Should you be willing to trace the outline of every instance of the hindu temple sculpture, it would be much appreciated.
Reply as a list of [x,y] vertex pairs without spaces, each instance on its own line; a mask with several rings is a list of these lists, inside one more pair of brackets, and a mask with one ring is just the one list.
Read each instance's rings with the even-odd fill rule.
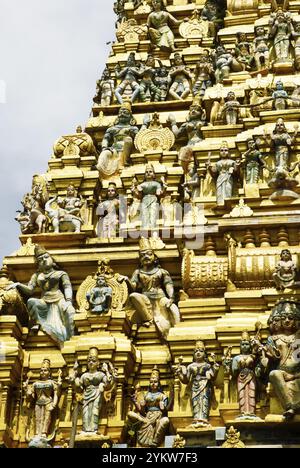
[[182,358],[177,366],[174,366],[175,376],[183,383],[191,386],[191,402],[193,414],[193,422],[191,426],[196,429],[209,426],[209,419],[211,407],[214,400],[214,383],[220,368],[213,353],[210,357],[207,354],[206,347],[202,341],[198,341],[196,344],[193,357],[193,362],[187,366],[182,365]]
[[287,130],[284,120],[281,118],[278,119],[274,130],[270,136],[265,131],[264,136],[265,141],[275,152],[275,168],[272,170],[273,176],[269,182],[269,186],[275,189],[275,195],[279,197],[284,189],[285,193],[293,198],[297,198],[297,195],[292,191],[297,185],[297,180],[290,176],[298,165],[298,162],[291,164],[291,149],[296,142],[299,129],[298,123],[294,125],[294,134],[290,135]]
[[152,5],[153,11],[149,14],[147,22],[149,33],[150,39],[154,48],[157,48],[164,51],[176,51],[175,43],[175,39],[172,27],[181,26],[179,25],[183,22],[178,20],[168,12],[166,11],[165,6],[163,0],[152,0]]
[[126,19],[126,15],[125,6],[126,0],[116,0],[113,7],[114,11],[118,18],[116,23],[117,25],[121,23]]
[[235,54],[237,61],[241,64],[242,64],[243,69],[247,71],[251,71],[253,66],[254,58],[253,54],[252,45],[247,39],[247,35],[243,32],[239,32],[238,34],[237,32],[237,41],[235,47]]
[[221,84],[224,80],[229,78],[230,73],[232,70],[233,62],[233,58],[234,60],[232,53],[227,51],[224,47],[220,45],[216,48],[215,61],[215,74],[216,82]]
[[55,421],[55,412],[57,409],[61,393],[62,381],[62,371],[59,371],[57,381],[53,380],[51,374],[51,363],[49,359],[44,359],[40,369],[40,379],[29,385],[29,377],[23,384],[23,389],[26,399],[28,400],[29,406],[34,405],[34,415],[35,427],[34,436],[29,443],[29,448],[39,448],[50,447],[48,444],[55,438],[55,429],[54,425]]
[[295,23],[293,29],[292,33],[293,45],[295,57],[295,61],[296,69],[299,70],[300,68],[300,23]]
[[292,34],[293,31],[292,18],[289,12],[284,12],[282,8],[278,8],[277,12],[271,15],[269,26],[269,37],[273,40],[275,55],[275,63],[285,62],[290,60],[290,50]]
[[95,103],[101,105],[99,106],[105,107],[110,106],[113,102],[115,83],[114,79],[111,76],[110,72],[108,68],[104,68],[106,69],[103,72],[102,77],[101,79],[97,81],[97,87],[96,94],[93,100],[94,100]]
[[227,96],[222,110],[222,113],[225,119],[227,125],[236,125],[238,122],[240,114],[240,107],[241,105],[237,99],[235,93],[232,91],[230,91]]
[[156,83],[156,73],[157,75],[155,64],[155,60],[153,55],[148,55],[147,61],[145,63],[141,68],[141,81],[139,85],[139,97],[141,102],[157,102],[161,101],[161,92],[159,87]]
[[177,100],[184,100],[188,97],[191,92],[191,84],[193,80],[193,76],[189,68],[185,64],[182,57],[180,53],[175,53],[174,58],[174,63],[169,73],[169,76],[171,81],[171,85],[169,91],[169,95],[172,99]]
[[140,184],[134,179],[132,190],[134,196],[138,197],[141,201],[140,213],[141,217],[141,228],[147,230],[155,231],[157,229],[159,217],[160,201],[165,195],[167,187],[163,179],[160,181],[157,180],[154,168],[151,164],[145,167],[145,176],[144,181]]
[[268,339],[266,345],[262,345],[259,341],[257,345],[264,354],[264,364],[269,366],[270,373],[269,380],[272,385],[273,391],[281,405],[283,414],[278,415],[280,421],[289,421],[300,411],[300,370],[299,357],[300,348],[299,344],[300,332],[299,328],[300,314],[300,304],[292,298],[290,299],[281,299],[274,307],[268,322],[271,335]]
[[280,259],[276,266],[276,269],[273,275],[273,279],[275,283],[277,289],[284,291],[285,289],[292,288],[296,286],[297,267],[293,259],[290,250],[284,249],[280,255]]
[[86,297],[91,309],[91,312],[95,314],[103,314],[108,313],[112,303],[112,297],[113,291],[111,287],[107,283],[105,276],[97,275],[96,285],[93,289],[88,292]]
[[267,167],[262,154],[258,147],[259,142],[253,138],[247,139],[247,151],[244,153],[242,155],[241,163],[244,168],[245,176],[245,180],[247,184],[257,184],[259,181],[262,169]]
[[232,14],[244,14],[247,12],[251,12],[256,11],[260,3],[260,0],[228,0],[227,5],[228,11]]
[[133,103],[137,99],[140,92],[139,86],[139,82],[138,82],[142,75],[140,65],[137,63],[134,52],[131,52],[128,57],[127,62],[125,68],[120,68],[119,63],[115,69],[116,78],[122,81],[115,90],[115,96],[118,102],[122,105],[124,101],[129,101]]
[[159,67],[156,73],[156,80],[155,78],[156,83],[160,90],[160,100],[162,101],[166,101],[168,95],[171,82],[171,77],[170,79],[168,68],[162,64],[163,63],[159,61],[160,66]]
[[186,169],[184,181],[182,185],[184,192],[184,196],[183,198],[184,202],[191,202],[200,195],[200,188],[201,182],[200,177],[198,173],[198,167],[196,161],[194,161],[194,164],[190,164]]
[[119,224],[119,213],[120,203],[119,194],[115,183],[109,183],[106,193],[106,197],[103,201],[99,196],[99,203],[96,210],[96,214],[99,219],[96,227],[97,237],[105,239],[116,238]]
[[19,283],[15,283],[9,286],[8,289],[16,288],[21,293],[27,296],[33,296],[35,292],[36,288],[40,288],[42,293],[40,299],[34,298],[28,299],[27,304],[29,315],[34,332],[40,328],[43,332],[50,336],[54,342],[61,346],[74,335],[74,318],[75,310],[72,303],[73,297],[73,291],[71,282],[67,273],[59,270],[52,257],[42,246],[35,246],[35,258],[37,266],[37,270],[27,285]]
[[263,26],[257,26],[255,27],[254,50],[254,57],[256,64],[256,69],[259,71],[269,68],[270,64],[270,54],[269,41],[269,37],[267,32]]
[[[184,137],[187,139],[187,147],[193,147],[199,143],[203,140],[202,129],[207,123],[207,119],[206,112],[202,105],[201,98],[200,100],[197,96],[190,107],[188,115],[185,123],[178,127],[175,116],[171,113],[168,117],[168,122],[171,126],[172,131],[177,139],[178,140]],[[179,154],[179,161],[181,158]],[[183,148],[179,151],[182,152]]]
[[262,368],[260,360],[260,355],[257,351],[248,332],[245,331],[242,335],[240,345],[240,354],[232,358],[227,359],[224,365],[229,366],[232,377],[236,380],[240,414],[237,418],[237,420],[251,420],[249,421],[262,420],[256,416],[256,402],[258,389],[258,385],[257,381],[262,373]]
[[165,339],[169,332],[170,328],[180,322],[180,315],[179,310],[175,303],[175,292],[173,282],[169,273],[160,266],[158,258],[153,250],[149,239],[142,238],[140,242],[140,263],[139,267],[134,273],[131,279],[124,277],[124,279],[128,284],[129,288],[134,292],[129,296],[136,313],[133,319],[137,323],[146,327],[150,327],[153,322],[156,326],[161,337]]
[[97,168],[103,178],[107,179],[118,174],[125,164],[129,163],[129,157],[134,147],[134,140],[139,130],[136,125],[136,121],[133,116],[130,102],[124,102],[119,111],[118,117],[112,126],[109,127],[106,132],[102,141],[102,150],[97,163]]
[[80,233],[83,222],[81,215],[81,210],[84,204],[83,199],[77,196],[77,192],[74,186],[70,185],[67,189],[66,197],[56,197],[52,198],[46,203],[45,210],[50,219],[55,233],[66,232],[71,232]]
[[48,186],[47,181],[41,176],[35,176],[33,180],[31,193],[28,193],[24,196],[22,201],[23,211],[18,211],[18,215],[15,219],[19,222],[22,234],[38,234],[45,233],[48,226],[48,222],[45,210],[45,206],[49,199]]
[[156,366],[155,366],[151,374],[148,391],[144,393],[140,391],[139,386],[135,391],[131,399],[136,410],[128,412],[128,420],[136,429],[138,446],[142,447],[160,447],[168,430],[169,422],[169,418],[167,417],[167,413],[169,402],[167,395],[162,390],[160,382],[160,373]]
[[276,111],[277,110],[283,110],[287,109],[288,105],[288,100],[289,96],[286,90],[285,89],[283,84],[281,80],[276,81],[276,88],[272,95],[273,101],[273,105]]
[[218,32],[222,27],[224,23],[225,10],[222,7],[220,2],[216,0],[207,0],[203,8],[202,13],[202,19],[209,21],[209,32],[210,36],[215,38]]
[[208,161],[207,166],[209,172],[212,178],[216,179],[216,188],[217,204],[224,204],[225,198],[231,198],[233,193],[233,188],[235,176],[238,174],[239,168],[237,162],[231,158],[229,148],[227,142],[223,142],[220,148],[220,160],[214,165],[212,165],[210,160]]
[[[105,397],[104,393],[110,391],[112,392],[117,380],[117,371],[114,367],[111,362],[100,362],[99,351],[97,348],[90,348],[87,360],[87,370],[79,378],[78,373],[78,369],[77,367],[69,378],[70,383],[73,383],[77,392],[82,395],[82,399],[81,403],[82,407],[82,430],[81,435],[91,437],[98,433],[99,426],[101,419],[101,413],[108,401]],[[78,418],[74,418],[72,423],[77,426]]]
[[206,89],[212,86],[214,79],[214,69],[213,65],[212,60],[209,54],[204,54],[200,56],[198,61],[196,65],[194,78],[193,85],[193,92],[194,96],[198,96],[202,97],[205,95]]

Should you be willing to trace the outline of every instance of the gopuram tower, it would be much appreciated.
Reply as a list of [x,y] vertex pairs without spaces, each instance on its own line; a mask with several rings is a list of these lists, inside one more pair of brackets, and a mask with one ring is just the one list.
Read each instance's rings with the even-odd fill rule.
[[45,174],[34,175],[17,218],[21,230],[19,250],[5,257],[0,274],[0,443],[8,448],[41,447],[212,447],[240,445],[239,435],[246,446],[300,446],[300,228],[299,224],[300,206],[300,0],[193,0],[118,0],[113,4],[117,16],[116,37],[104,71],[99,79],[90,117],[85,126],[57,139]]

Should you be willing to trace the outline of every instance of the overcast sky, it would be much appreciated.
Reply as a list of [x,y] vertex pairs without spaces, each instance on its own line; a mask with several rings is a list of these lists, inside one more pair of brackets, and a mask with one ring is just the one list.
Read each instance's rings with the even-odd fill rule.
[[[21,208],[20,202],[24,194],[30,191],[33,173],[45,173],[55,140],[62,135],[73,132],[79,123],[83,125],[88,121],[96,86],[96,81],[102,74],[111,46],[105,44],[115,38],[113,0],[0,0],[0,189],[1,211],[0,234],[0,260],[18,248],[20,231],[18,223],[14,220],[17,210]],[[1,89],[1,80],[6,86],[6,103],[2,102]]]

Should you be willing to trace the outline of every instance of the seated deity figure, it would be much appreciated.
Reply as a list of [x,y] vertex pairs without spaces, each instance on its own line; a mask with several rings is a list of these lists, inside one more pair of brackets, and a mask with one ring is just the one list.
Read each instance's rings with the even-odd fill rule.
[[273,279],[276,285],[276,288],[283,291],[288,288],[292,288],[295,284],[296,277],[297,273],[297,268],[292,258],[291,252],[287,248],[281,252],[279,261],[276,266],[276,270],[273,275]]
[[96,286],[92,290],[87,293],[87,300],[91,307],[92,313],[99,314],[107,313],[109,311],[112,301],[112,292],[113,294],[112,288],[108,285],[104,276],[98,276],[96,281]]
[[175,294],[173,282],[170,275],[167,271],[160,267],[158,259],[154,252],[148,239],[142,238],[140,242],[140,266],[134,273],[131,279],[124,277],[124,279],[133,292],[130,296],[131,302],[136,312],[134,320],[138,323],[148,327],[153,323],[155,324],[161,337],[165,340],[171,327],[180,322],[180,315],[179,310],[175,303]]
[[[51,220],[52,225],[55,233],[72,231],[78,233],[81,231],[81,227],[83,223],[80,213],[84,203],[82,199],[78,197],[75,187],[71,184],[67,189],[67,193],[65,197],[57,197],[50,199],[47,203],[45,208],[47,213]],[[57,208],[53,208],[53,204],[58,206]]]
[[144,393],[138,392],[137,389],[132,397],[132,400],[136,410],[128,412],[128,419],[136,428],[138,445],[141,447],[159,447],[162,443],[169,425],[169,418],[167,417],[168,397],[163,391],[160,384],[160,374],[156,366],[152,371],[148,391]]
[[150,39],[154,48],[169,51],[176,51],[174,34],[172,30],[172,26],[178,26],[183,22],[178,20],[168,12],[165,9],[163,0],[152,0],[152,4],[153,10],[148,17],[147,23],[149,32]]
[[113,125],[108,128],[104,136],[102,143],[102,150],[98,160],[97,168],[101,176],[106,179],[118,175],[120,171],[124,166],[124,165],[129,163],[129,158],[134,146],[134,140],[139,130],[136,125],[136,121],[132,114],[130,102],[125,102],[120,108],[118,117]]
[[27,301],[27,306],[30,318],[34,325],[33,330],[40,328],[56,342],[60,347],[74,335],[74,320],[75,310],[72,304],[73,292],[69,276],[66,272],[59,270],[52,257],[45,249],[40,246],[36,246],[35,251],[35,257],[37,265],[37,271],[32,277],[27,286],[20,283],[15,283],[9,286],[8,289],[16,288],[19,292],[29,296],[33,296],[37,287],[42,290],[41,299],[31,298]]
[[223,46],[218,46],[216,50],[215,63],[215,72],[216,82],[221,84],[224,80],[229,78],[229,75],[232,70],[233,60],[233,56],[231,53],[227,52]]
[[264,364],[269,366],[270,371],[269,378],[276,396],[281,404],[283,412],[282,416],[284,421],[292,420],[300,411],[300,366],[298,357],[300,352],[300,331],[299,327],[300,321],[300,304],[293,299],[281,299],[275,306],[270,317],[268,322],[270,329],[271,335],[268,339],[266,345],[256,344],[264,354]]

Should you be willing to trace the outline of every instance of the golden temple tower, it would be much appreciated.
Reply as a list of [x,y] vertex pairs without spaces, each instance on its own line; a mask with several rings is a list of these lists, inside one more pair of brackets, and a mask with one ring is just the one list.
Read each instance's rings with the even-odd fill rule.
[[300,109],[300,1],[226,0],[118,0],[113,4],[117,16],[115,40],[102,77],[98,81],[92,111],[85,128],[78,127],[72,135],[61,136],[55,143],[46,174],[35,175],[18,219],[21,229],[21,248],[5,258],[0,275],[0,443],[13,448],[32,446],[108,447],[122,444],[130,447],[215,446],[224,443],[226,428],[236,427],[246,445],[299,445],[300,368],[298,346],[300,299],[298,275],[300,247],[299,123]]

